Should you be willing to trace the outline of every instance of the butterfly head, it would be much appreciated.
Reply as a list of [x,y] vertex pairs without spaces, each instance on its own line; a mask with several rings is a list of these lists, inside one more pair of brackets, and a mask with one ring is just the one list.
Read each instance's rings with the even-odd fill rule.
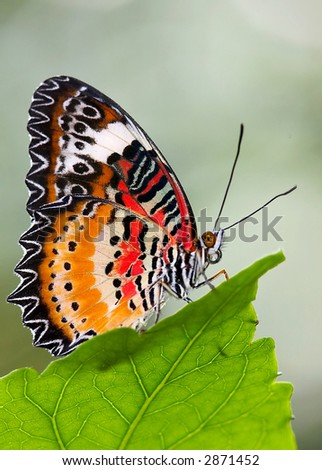
[[201,237],[201,244],[207,254],[207,261],[211,264],[215,264],[219,262],[222,256],[221,246],[223,242],[224,233],[224,229],[220,229],[216,231],[208,231],[203,233]]

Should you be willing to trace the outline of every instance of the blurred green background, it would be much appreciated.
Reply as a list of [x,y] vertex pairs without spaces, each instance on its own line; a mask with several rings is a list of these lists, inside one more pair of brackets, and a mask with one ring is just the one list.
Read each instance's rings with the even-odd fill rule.
[[[270,336],[275,339],[281,380],[293,382],[295,389],[292,401],[295,431],[300,449],[322,449],[321,298],[321,175],[322,35],[321,31],[322,5],[318,0],[294,1],[232,0],[2,0],[0,4],[1,118],[1,305],[0,374],[5,374],[17,367],[31,366],[40,371],[52,360],[48,352],[32,347],[30,332],[22,326],[18,307],[6,304],[6,296],[16,287],[18,280],[12,272],[22,253],[17,240],[30,224],[25,209],[27,194],[24,179],[29,166],[26,126],[28,109],[33,91],[45,79],[56,74],[68,74],[87,82],[113,98],[135,118],[158,145],[179,177],[188,195],[196,216],[205,208],[215,219],[225,189],[234,156],[241,122],[247,127],[241,157],[224,213],[232,223],[280,192],[298,183],[297,191],[275,202],[269,209],[269,220],[281,214],[282,218],[275,228],[284,241],[277,241],[271,235],[267,241],[262,240],[261,215],[256,226],[246,226],[247,235],[258,234],[258,240],[248,244],[239,238],[226,244],[221,265],[232,275],[264,255],[282,248],[287,258],[286,262],[261,280],[255,305],[260,321],[256,337]],[[165,309],[164,316],[174,312],[184,304],[171,300]],[[191,296],[198,299],[203,292],[195,291]]]

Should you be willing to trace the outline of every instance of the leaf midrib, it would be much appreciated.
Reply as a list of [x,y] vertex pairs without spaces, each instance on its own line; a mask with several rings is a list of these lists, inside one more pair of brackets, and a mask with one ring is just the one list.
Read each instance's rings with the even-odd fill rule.
[[[222,303],[220,307],[209,319],[191,340],[183,350],[167,373],[164,378],[155,389],[150,396],[146,399],[135,418],[132,422],[122,440],[119,447],[120,450],[124,450],[131,438],[138,424],[142,418],[145,412],[159,392],[166,384],[168,379],[172,374],[183,358],[206,328],[212,320],[214,316],[219,314],[231,300],[235,298],[242,288],[238,288],[233,291],[229,297]],[[224,350],[230,342],[221,349]],[[235,388],[234,392],[237,390]],[[250,284],[250,282],[246,284]]]

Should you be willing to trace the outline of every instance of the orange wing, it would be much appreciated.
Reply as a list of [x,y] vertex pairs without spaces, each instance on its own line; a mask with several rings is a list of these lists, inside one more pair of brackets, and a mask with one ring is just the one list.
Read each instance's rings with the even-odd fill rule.
[[121,107],[92,87],[70,77],[54,77],[44,82],[35,92],[30,110],[28,128],[31,138],[29,149],[32,165],[26,179],[30,192],[27,207],[32,223],[31,228],[19,239],[26,253],[15,269],[21,277],[21,284],[7,299],[22,306],[24,323],[33,331],[35,345],[49,349],[55,355],[66,354],[89,337],[119,326],[141,327],[155,307],[158,311],[164,301],[163,290],[169,279],[173,293],[179,297],[186,297],[186,288],[181,275],[177,283],[174,273],[179,252],[187,255],[177,262],[180,269],[191,270],[193,265],[187,259],[196,251],[197,238],[195,224],[191,208],[182,188],[169,165],[153,143],[140,127]]
[[66,197],[63,203],[52,203],[44,206],[31,228],[22,236],[21,243],[30,248],[30,238],[38,241],[37,248],[31,256],[30,249],[15,270],[25,279],[17,290],[13,293],[10,300],[21,305],[24,310],[23,318],[25,325],[32,329],[34,337],[34,344],[48,349],[55,355],[62,355],[70,352],[82,342],[91,337],[117,327],[125,326],[140,329],[152,313],[157,302],[163,303],[162,269],[175,255],[176,246],[164,231],[150,220],[136,216],[125,208],[94,199]]

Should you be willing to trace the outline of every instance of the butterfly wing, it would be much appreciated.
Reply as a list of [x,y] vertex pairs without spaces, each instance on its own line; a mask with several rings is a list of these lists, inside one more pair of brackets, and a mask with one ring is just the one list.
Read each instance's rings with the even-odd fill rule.
[[100,199],[68,196],[59,201],[42,206],[41,210],[36,212],[32,226],[21,238],[21,243],[26,249],[26,254],[16,268],[16,272],[21,275],[23,282],[9,299],[23,307],[23,321],[33,332],[34,344],[48,349],[55,355],[63,355],[70,352],[81,343],[91,337],[117,327],[124,326],[140,328],[148,318],[157,302],[162,302],[163,288],[159,282],[162,277],[162,269],[169,260],[168,255],[173,257],[176,246],[169,238],[167,233],[149,219],[137,216],[122,206],[107,203]]
[[165,265],[174,265],[179,247],[187,252],[195,250],[196,230],[191,208],[181,187],[169,165],[152,142],[130,116],[111,100],[87,85],[69,77],[58,77],[47,80],[36,90],[30,110],[29,131],[31,137],[30,150],[32,165],[26,179],[30,194],[27,206],[32,222],[31,228],[22,236],[20,242],[26,253],[15,269],[21,277],[21,284],[8,300],[22,306],[24,323],[33,330],[35,344],[46,348],[56,355],[66,354],[89,337],[119,326],[140,326],[155,306],[163,303],[163,284]]
[[62,197],[71,194],[88,195],[106,199],[124,206],[143,216],[147,216],[156,223],[165,227],[188,252],[194,250],[197,236],[195,223],[192,210],[184,191],[171,168],[156,146],[133,119],[117,104],[97,90],[78,80],[70,77],[54,77],[44,82],[35,92],[30,110],[28,129],[31,137],[30,150],[32,165],[26,180],[31,194],[26,208],[32,216],[34,211],[44,204],[58,200]]

